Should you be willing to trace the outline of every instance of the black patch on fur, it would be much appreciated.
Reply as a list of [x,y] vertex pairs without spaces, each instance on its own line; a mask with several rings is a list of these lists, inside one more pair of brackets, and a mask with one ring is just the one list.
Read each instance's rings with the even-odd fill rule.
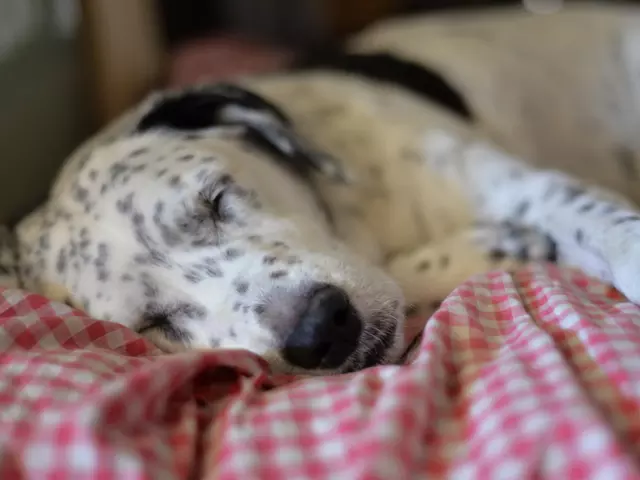
[[276,263],[277,259],[275,256],[271,255],[267,255],[263,257],[262,263],[266,265],[272,265]]
[[144,314],[141,328],[137,329],[138,333],[143,334],[149,330],[156,329],[162,332],[169,340],[182,343],[189,343],[193,338],[191,334],[185,330],[179,327],[172,321],[170,311],[165,311],[153,309]]
[[143,147],[141,148],[139,148],[131,152],[130,157],[136,157],[144,154],[148,152],[148,149]]
[[547,260],[549,262],[554,263],[558,263],[559,255],[557,243],[549,236],[547,236],[548,245]]
[[224,259],[229,261],[234,260],[238,258],[243,255],[244,252],[242,250],[235,248],[229,248],[225,250],[223,255]]
[[142,132],[159,128],[166,128],[183,131],[191,131],[205,129],[228,124],[221,116],[223,109],[228,106],[235,105],[252,110],[269,113],[282,123],[288,125],[290,122],[287,116],[278,108],[260,96],[237,86],[226,84],[219,84],[207,89],[187,91],[177,96],[169,97],[162,100],[156,105],[139,121],[136,130]]
[[427,260],[422,260],[424,261],[419,262],[416,269],[417,269],[418,272],[423,272],[429,270],[431,266],[431,262]]
[[494,262],[498,262],[504,260],[507,256],[506,252],[504,250],[498,249],[494,249],[489,252],[489,258]]
[[582,244],[584,240],[584,233],[582,229],[577,229],[575,233],[575,239],[578,245],[582,245]]
[[199,130],[227,126],[239,126],[243,128],[244,140],[271,156],[287,168],[305,179],[309,179],[314,172],[325,170],[333,163],[331,170],[340,171],[339,164],[326,154],[316,151],[297,135],[289,118],[280,109],[260,96],[236,85],[222,83],[206,88],[199,88],[186,90],[179,94],[162,99],[143,116],[136,128],[137,133],[157,129],[167,129],[193,132]]
[[235,288],[237,293],[242,294],[248,293],[247,292],[249,288],[249,284],[244,281],[240,281],[235,283]]
[[464,96],[437,71],[431,69],[424,65],[406,60],[389,53],[348,53],[338,49],[321,52],[311,52],[295,62],[294,69],[306,70],[311,69],[333,70],[357,75],[380,82],[390,83],[403,88],[423,97],[469,121],[474,120],[474,115]]
[[591,211],[595,208],[596,204],[594,202],[590,202],[580,207],[578,210],[581,213],[586,213]]
[[57,259],[56,264],[56,270],[59,274],[63,274],[66,271],[68,262],[66,250],[67,249],[63,248],[59,250]]
[[278,279],[284,277],[288,274],[288,272],[284,270],[276,270],[278,271],[271,272],[269,276],[273,279]]

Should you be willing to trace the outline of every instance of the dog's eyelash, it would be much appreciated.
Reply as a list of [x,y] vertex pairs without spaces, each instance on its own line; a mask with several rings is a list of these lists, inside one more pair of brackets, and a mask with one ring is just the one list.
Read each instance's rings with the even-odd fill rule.
[[229,177],[223,177],[219,181],[212,185],[201,193],[201,198],[210,216],[215,223],[224,222],[227,215],[224,204],[224,197],[229,194],[232,183]]

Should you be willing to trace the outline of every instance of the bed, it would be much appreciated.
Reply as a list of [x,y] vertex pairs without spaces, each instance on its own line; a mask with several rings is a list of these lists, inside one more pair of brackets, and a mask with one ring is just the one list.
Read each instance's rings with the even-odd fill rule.
[[510,275],[499,271],[475,278],[458,288],[427,323],[422,340],[407,365],[382,366],[349,375],[321,378],[273,377],[260,359],[246,352],[217,350],[164,355],[132,331],[115,324],[88,318],[81,312],[24,291],[5,289],[0,292],[0,479],[161,479],[186,478],[249,479],[253,478],[286,479],[490,478],[501,479],[625,479],[640,478],[640,309],[624,300],[617,292],[576,272],[541,266]]

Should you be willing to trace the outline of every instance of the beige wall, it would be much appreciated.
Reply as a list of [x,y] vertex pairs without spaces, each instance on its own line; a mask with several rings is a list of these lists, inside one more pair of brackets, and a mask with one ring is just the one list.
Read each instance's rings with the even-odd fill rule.
[[13,221],[30,210],[42,200],[57,169],[66,156],[92,129],[89,104],[83,79],[81,56],[77,43],[77,32],[74,28],[73,0],[0,0],[0,41],[0,222]]

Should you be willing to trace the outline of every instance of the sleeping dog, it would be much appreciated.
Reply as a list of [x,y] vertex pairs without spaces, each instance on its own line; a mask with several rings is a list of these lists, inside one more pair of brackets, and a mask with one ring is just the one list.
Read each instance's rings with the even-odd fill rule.
[[[47,202],[17,226],[22,286],[82,309],[97,318],[118,322],[138,331],[168,353],[185,349],[244,348],[264,357],[276,371],[321,374],[342,373],[399,360],[406,346],[403,334],[406,308],[433,309],[457,285],[471,275],[493,269],[513,269],[527,263],[553,261],[577,267],[614,284],[634,302],[640,302],[640,212],[622,195],[634,190],[638,79],[633,70],[640,52],[634,11],[581,9],[545,18],[512,12],[470,17],[415,18],[385,22],[361,34],[345,50],[309,59],[287,72],[155,94],[77,150],[61,171]],[[589,185],[595,178],[605,189]]]

